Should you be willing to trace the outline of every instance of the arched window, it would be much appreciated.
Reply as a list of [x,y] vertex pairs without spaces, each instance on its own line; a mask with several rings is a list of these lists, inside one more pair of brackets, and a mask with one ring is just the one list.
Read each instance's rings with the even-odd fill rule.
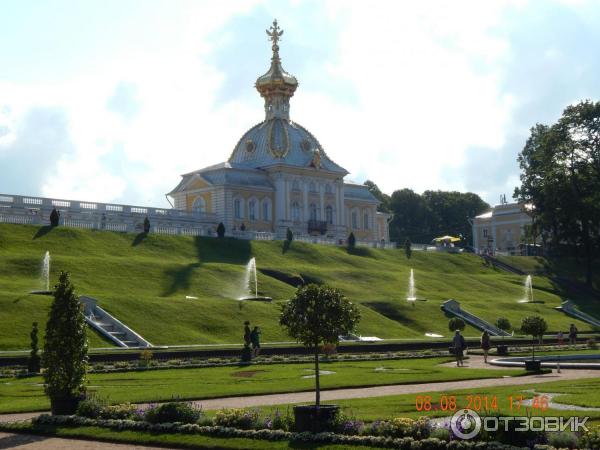
[[310,216],[310,220],[315,221],[317,220],[318,216],[317,212],[317,208],[316,204],[312,203],[309,207]]
[[270,209],[270,200],[268,199],[263,199],[262,204],[262,220],[266,222],[270,220],[271,218]]
[[234,217],[237,219],[242,219],[243,217],[242,203],[241,199],[237,198],[235,199],[234,200]]
[[327,194],[331,194],[332,192],[332,187],[328,182],[325,186],[325,193]]
[[194,201],[192,207],[192,209],[193,213],[200,214],[205,213],[206,207],[206,203],[203,197],[197,197]]
[[365,230],[369,230],[370,226],[370,218],[369,213],[368,211],[364,211],[363,218],[363,226]]
[[252,199],[248,201],[248,218],[253,221],[256,220],[256,200]]
[[352,229],[358,229],[358,214],[356,210],[353,210],[351,213],[351,223]]
[[325,210],[326,218],[326,222],[331,225],[333,224],[333,209],[331,206],[327,206]]
[[298,203],[299,202],[293,202],[292,205],[292,217],[295,222],[300,221],[300,207]]

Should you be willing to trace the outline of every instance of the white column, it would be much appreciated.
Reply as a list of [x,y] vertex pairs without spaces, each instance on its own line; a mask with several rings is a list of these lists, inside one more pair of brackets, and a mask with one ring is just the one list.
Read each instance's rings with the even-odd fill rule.
[[284,216],[285,220],[290,220],[290,208],[289,187],[289,180],[286,178],[284,183],[285,187],[284,195],[285,199]]
[[308,201],[308,180],[303,181],[303,210],[302,214],[304,222],[309,220]]
[[339,182],[338,189],[338,206],[339,204],[338,210],[339,224],[343,226],[346,225],[346,211],[344,195],[344,189],[343,180]]
[[275,209],[274,207],[275,215],[274,219],[275,221],[275,225],[284,218],[285,212],[285,184],[281,174],[277,174],[275,181]]
[[323,221],[325,220],[324,207],[324,185],[319,183],[320,206],[320,216],[319,220]]

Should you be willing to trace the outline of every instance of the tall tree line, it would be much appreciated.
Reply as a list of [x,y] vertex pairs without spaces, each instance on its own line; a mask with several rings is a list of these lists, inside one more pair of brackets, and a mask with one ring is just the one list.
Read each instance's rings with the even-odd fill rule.
[[534,228],[540,235],[545,246],[553,253],[559,255],[567,253],[584,259],[586,268],[586,282],[591,286],[593,276],[592,269],[593,261],[599,257],[600,249],[600,102],[584,101],[578,104],[567,107],[558,121],[552,125],[537,124],[531,128],[531,134],[518,158],[521,169],[521,186],[515,189],[515,198],[524,203],[531,204]]
[[470,244],[472,240],[472,229],[469,219],[488,210],[490,206],[480,198],[477,194],[452,191],[439,191],[427,190],[423,194],[419,194],[407,188],[394,191],[391,196],[383,193],[373,181],[366,181],[365,184],[377,199],[381,202],[379,211],[392,213],[394,216],[390,225],[390,240],[403,243],[407,238],[416,243],[428,243],[436,237],[448,234],[456,236],[462,236],[465,244]]

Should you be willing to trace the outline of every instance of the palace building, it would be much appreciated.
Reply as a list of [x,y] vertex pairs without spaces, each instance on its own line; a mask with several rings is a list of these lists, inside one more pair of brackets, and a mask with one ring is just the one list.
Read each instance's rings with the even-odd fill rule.
[[475,217],[472,222],[473,238],[473,246],[476,252],[494,254],[498,252],[516,255],[523,254],[521,247],[526,237],[526,228],[532,224],[532,218],[527,212],[527,208],[517,203],[503,203],[493,207],[488,211]]
[[330,158],[317,138],[305,128],[290,118],[290,101],[298,86],[297,78],[283,70],[278,45],[283,33],[275,20],[267,33],[272,44],[272,56],[269,70],[256,80],[255,87],[264,100],[264,119],[244,133],[237,142],[228,160],[222,163],[184,174],[178,185],[166,195],[172,198],[174,209],[194,215],[210,215],[224,224],[228,234],[254,232],[283,238],[289,227],[296,236],[317,236],[338,241],[353,232],[357,240],[377,244],[389,241],[388,224],[392,216],[377,211],[378,201],[365,186],[346,181],[349,172]]

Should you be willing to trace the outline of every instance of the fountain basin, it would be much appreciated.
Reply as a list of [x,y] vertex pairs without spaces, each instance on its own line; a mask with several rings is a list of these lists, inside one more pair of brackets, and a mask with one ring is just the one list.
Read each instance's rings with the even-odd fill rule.
[[244,301],[254,301],[271,302],[272,300],[272,298],[271,297],[261,296],[245,296],[240,298],[237,300]]
[[32,290],[34,291],[30,291],[29,294],[40,295],[53,295],[53,291],[47,290]]
[[[536,354],[535,360],[540,362],[542,368],[557,368],[558,363],[562,369],[593,369],[600,370],[600,354],[583,354],[581,355],[559,355],[537,356]],[[497,358],[490,361],[490,364],[498,366],[513,367],[523,367],[526,362],[531,360],[531,356],[523,356],[519,357]]]

